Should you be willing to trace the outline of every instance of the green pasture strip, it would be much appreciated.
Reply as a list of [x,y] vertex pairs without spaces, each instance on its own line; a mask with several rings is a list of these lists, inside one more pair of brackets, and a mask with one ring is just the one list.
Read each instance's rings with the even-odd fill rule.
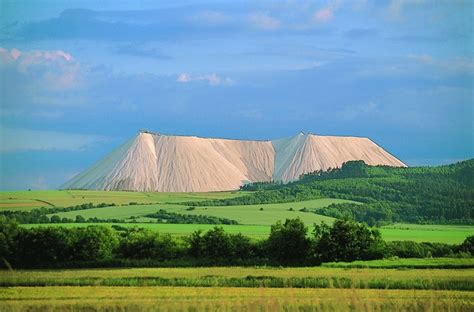
[[68,218],[73,219],[78,215],[82,216],[86,219],[96,217],[100,219],[118,219],[123,220],[128,219],[131,217],[138,217],[146,215],[152,213],[156,213],[159,209],[163,209],[171,211],[171,209],[178,206],[171,204],[153,204],[149,205],[139,205],[115,206],[96,208],[63,212],[56,213],[47,215],[50,217],[56,215],[62,218],[64,217]]
[[411,258],[405,259],[388,259],[365,261],[343,262],[339,262],[323,263],[322,266],[329,268],[380,268],[391,269],[414,268],[418,269],[433,268],[441,269],[462,268],[474,268],[474,258]]
[[460,244],[469,236],[474,235],[474,226],[454,225],[431,225],[409,224],[399,224],[395,226],[387,226],[380,229],[383,238],[388,241],[401,241],[430,242],[435,242],[451,244]]
[[57,207],[65,207],[77,205],[90,202],[96,205],[101,203],[105,203],[109,204],[114,203],[118,205],[132,202],[143,203],[173,203],[214,199],[223,199],[246,195],[246,192],[220,192],[198,193],[174,193],[150,192],[103,191],[83,190],[48,190],[46,191],[0,191],[0,210],[18,210],[16,209],[29,210],[44,207],[49,207],[53,205]]
[[288,218],[301,218],[306,224],[310,225],[324,221],[331,224],[335,219],[310,212],[303,212],[298,210],[305,208],[309,210],[327,206],[333,203],[347,202],[346,200],[325,198],[293,203],[284,203],[253,205],[225,206],[201,207],[193,207],[192,211],[188,206],[183,205],[171,204],[136,205],[107,207],[56,213],[53,215],[74,219],[77,215],[81,215],[86,219],[95,217],[105,219],[127,219],[131,217],[143,218],[146,214],[155,213],[161,208],[169,212],[194,215],[204,215],[235,220],[241,224],[248,225],[270,225],[279,220],[284,220]]
[[53,270],[49,271],[41,270],[23,270],[3,273],[0,279],[0,286],[5,287],[28,286],[153,286],[198,287],[257,287],[280,288],[357,288],[380,289],[426,289],[474,291],[474,269],[435,270],[431,269],[419,270],[406,270],[400,271],[389,269],[347,269],[319,267],[315,268],[289,268],[283,269],[269,268],[218,267],[216,268],[178,268],[156,269],[139,269]]
[[2,289],[0,293],[0,309],[7,312],[14,311],[169,311],[284,311],[290,312],[297,311],[471,311],[474,307],[474,293],[461,291],[411,290],[336,289],[266,288],[198,287],[108,287],[95,286],[91,287],[12,287]]

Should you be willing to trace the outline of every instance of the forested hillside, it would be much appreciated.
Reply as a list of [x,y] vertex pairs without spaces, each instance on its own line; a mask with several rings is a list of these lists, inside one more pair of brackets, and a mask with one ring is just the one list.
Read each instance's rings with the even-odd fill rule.
[[445,166],[400,168],[381,166],[369,166],[361,161],[353,161],[345,163],[340,169],[335,169],[325,172],[319,171],[304,175],[297,181],[289,184],[273,183],[257,183],[244,186],[243,190],[256,192],[250,195],[237,198],[199,202],[192,205],[220,205],[253,204],[280,202],[290,202],[325,197],[348,199],[360,202],[363,204],[335,204],[313,211],[317,213],[338,218],[346,218],[366,222],[370,225],[395,222],[457,224],[474,224],[474,159],[465,161]]

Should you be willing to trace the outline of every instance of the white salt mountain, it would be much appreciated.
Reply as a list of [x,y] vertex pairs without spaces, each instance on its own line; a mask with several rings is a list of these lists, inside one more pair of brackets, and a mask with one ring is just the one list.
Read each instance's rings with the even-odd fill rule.
[[407,166],[368,138],[352,137],[324,136],[301,133],[293,137],[269,141],[257,141],[205,138],[190,136],[181,136],[163,135],[142,131],[87,170],[65,183],[61,188],[66,189],[118,190],[174,192],[199,192],[233,190],[248,182],[281,181],[286,182],[296,180],[303,174],[315,171],[341,167],[343,163],[352,160],[362,160],[369,165],[382,165],[402,167]]

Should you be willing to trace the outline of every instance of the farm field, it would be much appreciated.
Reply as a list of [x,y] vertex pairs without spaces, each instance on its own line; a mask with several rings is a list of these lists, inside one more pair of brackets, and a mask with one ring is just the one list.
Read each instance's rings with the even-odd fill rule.
[[[3,272],[1,276],[0,309],[6,311],[37,309],[48,311],[59,307],[80,310],[94,308],[94,311],[125,309],[138,310],[156,310],[158,302],[162,311],[185,311],[219,307],[223,312],[238,307],[248,311],[273,310],[305,311],[358,309],[367,310],[435,310],[468,311],[474,307],[474,269],[402,269],[387,269],[308,267],[292,268],[270,267],[208,267],[204,268],[147,268],[40,270],[20,270],[12,272]],[[455,259],[454,261],[473,263],[472,259]],[[444,259],[437,259],[439,265]]]
[[[120,223],[119,225],[128,227],[133,226],[145,227],[160,232],[178,236],[187,235],[198,229],[205,231],[211,229],[215,225],[207,224],[155,224],[156,219],[144,217],[148,214],[155,213],[160,209],[175,213],[197,215],[205,215],[236,220],[240,225],[223,225],[224,229],[230,233],[240,233],[255,238],[263,238],[269,235],[270,225],[281,219],[300,217],[310,228],[315,223],[325,222],[330,224],[335,219],[310,212],[315,209],[325,207],[333,203],[354,202],[346,200],[327,198],[288,203],[249,205],[196,207],[192,210],[188,210],[188,206],[175,204],[190,201],[223,198],[230,198],[247,194],[242,192],[179,193],[90,191],[73,190],[75,191],[34,191],[0,192],[0,210],[27,210],[47,205],[60,207],[91,202],[95,204],[104,203],[126,204],[133,202],[145,204],[107,207],[56,213],[54,215],[74,219],[79,214],[86,219],[95,217],[101,219],[118,219],[133,223]],[[388,241],[399,240],[410,240],[418,242],[434,242],[454,244],[460,244],[468,235],[474,235],[474,226],[449,225],[395,224],[382,227],[380,230],[384,239]],[[67,223],[63,224],[49,224],[53,226],[63,226],[70,227],[91,225],[91,223],[82,224]],[[304,207],[309,212],[301,212]]]
[[387,240],[409,240],[417,242],[437,242],[453,244],[460,244],[467,236],[474,235],[474,226],[454,225],[433,225],[411,224],[397,224],[393,225],[385,226],[380,229],[383,237]]
[[2,311],[52,311],[56,310],[85,311],[234,311],[343,311],[351,310],[386,311],[419,311],[435,310],[444,311],[471,311],[474,307],[474,296],[473,292],[453,291],[419,290],[326,289],[283,288],[258,288],[208,287],[111,287],[93,286],[91,287],[13,287],[4,289],[0,294],[0,307]]
[[[146,280],[152,278],[159,278],[176,279],[181,278],[190,279],[223,278],[273,277],[280,278],[346,278],[350,280],[352,285],[358,287],[371,287],[367,283],[372,280],[403,281],[412,281],[425,279],[441,281],[463,281],[471,283],[469,287],[474,288],[474,259],[436,258],[438,259],[404,259],[390,260],[391,265],[401,269],[385,268],[352,268],[347,266],[354,263],[345,262],[337,263],[342,267],[329,267],[333,263],[328,263],[323,266],[311,267],[273,267],[269,266],[255,267],[242,267],[234,266],[224,267],[140,268],[112,268],[88,269],[23,270],[3,271],[0,280],[1,286],[23,286],[39,284],[52,285],[67,285],[82,280],[84,284],[91,283],[99,284],[104,283],[119,283],[121,279]],[[420,269],[406,268],[406,261],[430,263],[434,268]],[[457,269],[437,269],[443,267],[448,263],[455,265],[471,266],[471,268]],[[388,260],[358,261],[369,266],[378,263],[374,261],[385,261],[385,265],[388,265]],[[455,288],[459,286],[453,284],[453,287],[445,286],[447,288]],[[333,284],[327,287],[335,287]]]
[[245,195],[245,192],[220,192],[198,193],[170,193],[148,192],[103,191],[79,190],[49,190],[47,191],[4,191],[0,192],[0,210],[29,210],[44,207],[65,207],[87,203],[99,204],[104,203],[127,204],[131,202],[142,203],[166,203],[230,198]]
[[222,206],[196,207],[190,211],[187,206],[172,204],[141,205],[125,206],[118,206],[56,213],[61,218],[65,217],[74,219],[78,214],[87,219],[95,217],[105,219],[121,219],[125,220],[134,217],[138,218],[137,222],[153,222],[157,219],[143,217],[147,214],[155,213],[160,209],[175,213],[195,215],[205,215],[236,220],[239,224],[250,225],[270,225],[279,220],[284,220],[287,218],[294,218],[298,217],[308,224],[318,223],[322,221],[333,223],[333,218],[328,217],[309,212],[301,212],[299,209],[307,208],[309,210],[325,207],[333,203],[351,202],[346,200],[325,198],[291,203],[263,204],[257,205]]
[[[474,226],[455,226],[451,225],[447,226],[441,225],[436,226],[437,230],[433,230],[433,225],[417,225],[416,229],[412,229],[407,225],[399,228],[380,228],[383,239],[387,241],[402,240],[410,240],[420,242],[429,242],[453,244],[457,244],[462,243],[467,236],[474,235]],[[146,228],[162,233],[168,233],[174,236],[186,236],[197,230],[207,231],[216,225],[210,224],[167,224],[145,223],[118,223],[117,225],[128,227],[134,227],[134,226]],[[223,227],[226,232],[234,234],[241,233],[255,239],[263,238],[267,237],[270,232],[270,225],[217,225]],[[41,226],[58,226],[71,227],[86,226],[94,224],[110,226],[115,225],[112,223],[66,223],[62,224],[29,224],[21,225],[26,227]],[[310,222],[309,227],[312,227]]]

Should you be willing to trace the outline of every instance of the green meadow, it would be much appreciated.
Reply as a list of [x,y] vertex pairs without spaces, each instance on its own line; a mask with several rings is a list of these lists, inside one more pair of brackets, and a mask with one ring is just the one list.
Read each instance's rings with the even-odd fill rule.
[[190,208],[186,205],[168,204],[161,204],[122,206],[89,209],[81,211],[74,211],[55,213],[60,217],[75,218],[78,214],[87,219],[95,217],[105,219],[122,219],[126,221],[132,217],[138,218],[137,222],[145,222],[155,221],[155,219],[143,217],[147,214],[154,213],[161,209],[171,212],[184,214],[199,215],[206,215],[235,220],[244,225],[270,225],[279,220],[298,217],[308,224],[317,223],[323,221],[332,222],[333,218],[323,216],[310,212],[303,212],[298,210],[305,208],[309,210],[325,207],[333,203],[351,202],[346,200],[336,199],[327,199],[325,198],[292,203],[263,204],[257,205],[252,205],[196,207],[192,210],[186,210]]
[[77,205],[85,203],[92,203],[95,205],[102,203],[111,204],[113,203],[118,205],[127,204],[131,202],[140,203],[173,203],[180,202],[230,198],[245,195],[245,192],[220,192],[198,193],[175,193],[153,192],[137,192],[115,191],[71,190],[48,190],[44,191],[0,191],[0,210],[29,210],[44,207],[65,207]]
[[[177,193],[134,192],[63,190],[61,191],[22,191],[0,192],[0,210],[29,210],[40,207],[64,207],[92,202],[94,204],[116,204],[117,206],[54,213],[60,217],[75,218],[78,214],[85,218],[114,219],[125,220],[120,226],[130,227],[134,226],[145,227],[163,233],[168,233],[175,236],[182,236],[187,235],[197,230],[207,231],[215,225],[207,224],[157,224],[155,219],[144,216],[148,214],[155,213],[160,209],[175,213],[197,215],[205,215],[236,220],[240,225],[221,225],[230,233],[241,233],[254,238],[263,238],[269,235],[270,225],[279,220],[299,217],[309,226],[313,224],[322,222],[331,223],[335,219],[313,213],[315,209],[326,207],[331,204],[348,202],[357,203],[349,200],[327,198],[288,203],[224,206],[198,206],[191,210],[185,202],[213,199],[223,199],[246,195],[246,192]],[[449,225],[398,224],[394,224],[380,228],[383,238],[388,241],[401,240],[409,240],[419,242],[436,242],[454,244],[460,244],[468,235],[474,235],[474,226]],[[63,226],[67,227],[86,226],[91,223],[66,223],[64,224],[48,224],[48,226]],[[109,223],[99,223],[108,226],[114,225]],[[47,226],[43,225],[23,225],[26,226]],[[128,205],[132,202],[138,204]]]
[[474,269],[405,269],[401,270],[391,269],[312,267],[288,268],[270,267],[203,267],[199,268],[151,268],[40,270],[20,270],[2,273],[0,282],[3,287],[0,293],[0,310],[5,311],[18,311],[29,310],[53,311],[58,309],[76,311],[210,311],[335,311],[344,310],[393,311],[424,311],[431,310],[468,311],[474,309]]

